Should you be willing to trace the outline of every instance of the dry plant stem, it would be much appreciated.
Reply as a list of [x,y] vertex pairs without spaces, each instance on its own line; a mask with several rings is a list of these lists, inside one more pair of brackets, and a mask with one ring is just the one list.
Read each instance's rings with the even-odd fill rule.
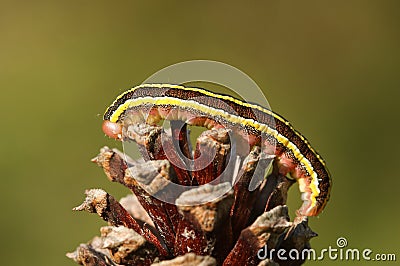
[[[174,147],[172,138],[167,134],[164,131],[162,127],[143,124],[138,125],[132,125],[128,127],[128,131],[125,133],[128,141],[134,140],[138,144],[142,157],[146,160],[162,160],[167,159],[171,162],[175,162],[171,164],[171,165],[177,178],[178,183],[181,184],[189,182],[192,178],[189,171],[184,168],[184,163]],[[175,205],[163,203],[165,210],[169,217],[172,229],[176,231],[176,228],[181,218]],[[183,136],[180,141],[183,142],[179,145],[184,145],[183,143],[185,139]],[[168,152],[168,157],[165,151],[166,149]]]
[[119,202],[114,199],[111,195],[100,189],[92,189],[86,191],[86,198],[84,202],[79,206],[72,210],[81,211],[85,210],[91,213],[96,213],[106,221],[110,224],[114,226],[124,226],[133,230],[142,236],[148,241],[154,245],[159,250],[162,255],[167,255],[166,251],[157,237],[147,228],[142,226],[123,208]]
[[[162,127],[143,124],[133,125],[128,127],[125,134],[128,141],[132,140],[137,143],[142,156],[146,160],[162,160],[167,159],[172,162],[172,166],[174,169],[177,177],[180,184],[190,184],[192,179],[190,173],[185,166],[185,161],[181,157],[175,148],[172,137],[166,133]],[[176,128],[177,124],[171,124],[171,129],[174,133],[173,137],[178,138],[179,145],[185,146],[185,135],[182,129],[176,136]],[[168,151],[168,157],[167,155],[165,151]]]
[[281,234],[283,234],[286,229],[290,227],[290,224],[286,206],[279,206],[265,213],[261,216],[250,226],[242,231],[236,244],[222,265],[257,265],[260,261],[257,255],[258,250],[266,245],[270,248],[275,248]]
[[140,234],[144,233],[138,222],[122,207],[118,201],[117,201],[110,195],[103,190],[99,189],[90,189],[85,192],[86,198],[84,202],[79,206],[72,209],[76,211],[81,211],[85,210],[91,213],[96,213],[106,221],[110,223],[111,225],[118,226],[122,225],[126,227],[134,230]]
[[[181,121],[174,120],[170,122],[171,127],[172,139],[174,145],[174,149],[178,154],[181,153],[180,157],[184,158],[184,160],[181,160],[183,165],[187,167],[184,169],[191,169],[191,160],[193,159],[191,147],[188,133],[187,124]],[[178,176],[179,183],[184,186],[197,185],[197,183],[192,177],[189,171],[179,171]]]
[[[155,225],[167,247],[167,249],[160,250],[160,254],[171,253],[172,251],[175,238],[175,234],[172,230],[173,227],[165,209],[165,203],[158,200],[151,196],[133,181],[129,184],[125,184],[125,172],[130,172],[125,170],[129,167],[122,158],[119,153],[104,147],[99,154],[93,161],[102,167],[104,171],[111,181],[116,181],[130,188],[137,198],[140,203],[147,212]],[[108,168],[111,165],[117,169],[123,169],[123,172]]]
[[150,227],[154,227],[154,226],[153,222],[146,211],[141,205],[137,198],[134,194],[128,194],[128,195],[120,199],[120,203],[129,213],[133,218],[139,222],[139,224],[146,224],[152,226]]
[[[130,188],[137,197],[142,206],[146,209],[158,230],[171,254],[173,254],[175,238],[174,226],[172,222],[171,217],[177,220],[176,216],[178,213],[175,205],[169,204],[162,201],[154,197],[147,193],[132,175],[134,173],[140,172],[134,169],[129,169],[131,170],[125,172],[124,185]],[[141,176],[146,177],[150,179],[154,179],[153,167],[140,167]],[[158,193],[157,189],[161,189],[164,187],[157,187],[157,184],[155,184],[152,191],[154,193]],[[166,161],[151,161],[148,163],[161,164]],[[164,172],[164,179],[169,180],[168,172]]]
[[169,254],[173,253],[175,234],[172,229],[172,226],[168,216],[165,210],[163,202],[160,201],[150,196],[142,189],[138,186],[132,186],[130,188],[134,194],[138,197],[138,199],[141,204],[148,212],[163,240],[167,248]]
[[[221,175],[225,170],[226,160],[230,151],[229,136],[230,131],[222,128],[222,129],[213,130],[209,130],[202,133],[197,140],[196,147],[194,154],[195,163],[194,164],[194,168],[200,170],[195,170],[192,172],[193,178],[198,181],[196,182],[200,185],[206,184],[211,182],[217,177],[222,177],[232,178],[231,173],[233,169],[226,169],[226,170],[231,172],[229,173],[224,173],[223,177]],[[219,183],[220,181],[216,182]]]
[[238,179],[234,187],[235,193],[235,200],[231,210],[232,231],[234,232],[234,239],[236,240],[239,235],[241,230],[247,225],[252,211],[255,203],[259,194],[259,190],[257,187],[254,191],[249,191],[249,186],[252,178],[262,180],[264,177],[266,169],[270,160],[261,159],[261,149],[258,147],[254,147],[250,154],[246,157],[244,161],[241,169],[238,174]]

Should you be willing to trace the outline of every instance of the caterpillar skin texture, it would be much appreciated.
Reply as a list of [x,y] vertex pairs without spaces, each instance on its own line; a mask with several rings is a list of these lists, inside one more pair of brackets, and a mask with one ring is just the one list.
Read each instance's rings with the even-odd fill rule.
[[118,139],[122,139],[122,129],[125,123],[136,123],[143,121],[150,123],[155,123],[161,120],[180,120],[190,125],[201,126],[211,129],[220,127],[235,128],[236,133],[244,139],[249,146],[260,145],[265,153],[275,155],[276,164],[281,174],[289,174],[298,181],[303,203],[299,211],[299,215],[310,216],[316,216],[323,210],[329,198],[331,183],[331,178],[324,161],[303,136],[291,126],[287,120],[270,110],[254,104],[247,103],[229,96],[217,94],[200,88],[191,88],[178,85],[164,84],[142,84],[121,94],[106,111],[104,115],[103,130],[108,136]]

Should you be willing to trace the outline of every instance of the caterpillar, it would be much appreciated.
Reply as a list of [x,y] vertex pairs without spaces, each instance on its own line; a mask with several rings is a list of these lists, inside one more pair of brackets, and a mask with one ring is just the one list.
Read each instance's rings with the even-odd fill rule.
[[303,204],[299,210],[300,215],[309,216],[316,216],[323,210],[329,198],[332,181],[324,161],[303,135],[293,128],[291,124],[281,116],[268,109],[258,105],[245,102],[230,96],[219,94],[200,88],[194,88],[169,84],[142,84],[124,92],[108,107],[105,113],[102,128],[105,134],[113,138],[122,140],[122,128],[128,113],[133,110],[137,117],[144,116],[146,120],[156,122],[160,120],[181,120],[189,125],[202,126],[209,129],[228,126],[236,128],[237,133],[245,139],[249,146],[260,145],[273,154],[281,174],[290,174],[299,184],[299,188],[302,195]]

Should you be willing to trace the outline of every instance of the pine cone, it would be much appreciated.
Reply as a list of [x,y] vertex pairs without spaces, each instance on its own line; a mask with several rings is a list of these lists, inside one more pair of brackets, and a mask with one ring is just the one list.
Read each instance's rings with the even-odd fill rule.
[[[119,151],[104,147],[93,161],[103,168],[104,172],[111,181],[120,183],[129,188],[133,193],[119,202],[106,192],[100,189],[91,189],[86,191],[87,196],[84,202],[73,210],[85,210],[92,213],[96,213],[110,225],[100,228],[101,236],[93,239],[86,244],[81,244],[75,251],[66,255],[82,265],[287,265],[301,265],[305,259],[291,260],[280,260],[275,253],[270,256],[264,251],[273,249],[296,250],[301,254],[302,250],[310,248],[309,240],[316,235],[308,226],[306,217],[297,216],[292,223],[288,215],[288,209],[285,205],[288,190],[294,181],[280,174],[273,162],[274,158],[265,158],[257,146],[227,168],[229,157],[232,152],[227,129],[209,130],[202,133],[198,138],[194,150],[191,151],[186,125],[177,125],[172,120],[170,135],[162,127],[143,124],[128,128],[125,133],[127,141],[136,141],[145,161],[135,161],[126,157]],[[181,160],[180,152],[188,158],[194,158],[198,165],[188,166],[188,161]],[[249,187],[253,178],[261,181],[256,184],[256,189],[250,191]],[[225,182],[224,178],[216,179],[223,174],[227,178],[235,177],[236,182]],[[274,167],[268,177],[264,177],[271,162]],[[186,189],[171,189],[171,184],[179,184]],[[162,199],[173,199],[174,203]],[[179,163],[189,167],[179,167]]]

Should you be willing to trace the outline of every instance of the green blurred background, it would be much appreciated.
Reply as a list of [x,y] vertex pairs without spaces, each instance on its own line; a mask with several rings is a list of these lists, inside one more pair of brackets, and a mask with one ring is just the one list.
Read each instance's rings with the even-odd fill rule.
[[[0,75],[2,126],[0,162],[1,171],[2,237],[0,252],[2,265],[76,265],[63,255],[100,232],[99,227],[105,224],[95,215],[71,212],[71,208],[81,203],[85,188],[101,187],[119,198],[129,192],[119,185],[108,182],[101,170],[89,161],[103,145],[121,148],[120,143],[107,139],[101,131],[101,115],[116,95],[164,67],[184,60],[205,59],[221,61],[239,68],[253,78],[264,91],[273,109],[287,118],[306,136],[327,161],[334,183],[331,200],[323,214],[310,220],[311,226],[320,236],[310,242],[316,250],[335,246],[337,237],[346,237],[350,248],[369,248],[376,252],[400,254],[399,204],[399,153],[400,39],[400,1],[266,1],[257,3],[237,4],[230,1],[150,1],[146,3],[134,1],[54,1],[6,1],[0,0]],[[290,204],[297,207],[300,203],[298,198],[291,197]],[[336,265],[346,262],[326,260],[321,263]],[[308,262],[307,265],[316,265],[322,262]]]

